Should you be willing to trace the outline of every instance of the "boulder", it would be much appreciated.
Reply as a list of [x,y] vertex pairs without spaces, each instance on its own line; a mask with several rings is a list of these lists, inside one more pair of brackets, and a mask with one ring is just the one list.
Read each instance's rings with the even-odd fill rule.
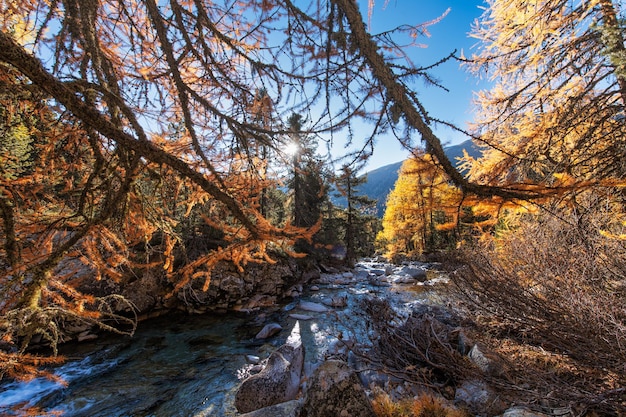
[[354,275],[355,280],[359,281],[363,281],[367,279],[369,275],[369,270],[365,269],[357,269],[359,270],[355,270]]
[[397,284],[410,284],[418,282],[416,279],[407,274],[403,274],[405,275],[391,275],[389,278],[390,281]]
[[277,404],[295,399],[299,389],[304,360],[304,347],[301,340],[299,321],[295,326],[286,343],[280,347],[269,356],[266,367],[259,373],[246,378],[241,384],[235,396],[235,406],[240,413],[247,413]]
[[298,417],[300,408],[302,404],[301,400],[293,400],[274,405],[240,415],[240,417]]
[[417,281],[423,282],[427,280],[427,274],[426,270],[418,267],[412,266],[406,266],[401,269],[400,274],[403,275],[407,275],[409,276],[413,279]]
[[326,298],[322,300],[322,303],[327,306],[337,308],[343,308],[347,306],[347,297],[346,295],[340,296],[342,295],[338,295],[334,296],[329,297],[331,298]]
[[290,318],[303,321],[311,320],[313,317],[309,315],[293,313],[289,315]]
[[317,312],[327,312],[328,308],[321,304],[316,303],[307,301],[300,301],[299,306],[299,308],[306,311]]
[[[541,413],[539,412],[533,411],[525,407],[516,406],[506,410],[502,415],[502,417],[548,417],[548,414]],[[562,416],[570,415],[569,409],[564,410],[564,414],[557,414],[555,413],[551,415],[564,415]]]
[[257,339],[266,339],[278,333],[282,330],[282,326],[279,325],[281,324],[275,323],[268,323],[263,327],[261,331],[259,331],[255,337]]
[[475,343],[467,355],[470,360],[484,373],[488,375],[502,375],[504,371],[501,363],[497,359],[495,355],[489,351],[484,347],[480,347]]
[[321,364],[315,371],[309,381],[300,415],[300,417],[326,417],[330,416],[345,417],[375,417],[372,407],[356,374],[344,361],[330,360]]
[[495,392],[483,380],[465,380],[456,390],[454,400],[455,404],[468,408],[472,412],[487,411],[491,415],[497,415],[501,413],[506,409],[505,405]]

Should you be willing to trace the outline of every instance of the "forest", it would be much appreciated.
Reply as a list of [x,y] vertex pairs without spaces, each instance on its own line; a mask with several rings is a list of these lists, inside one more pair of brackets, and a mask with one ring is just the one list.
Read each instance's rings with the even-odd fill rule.
[[[50,376],[49,367],[64,361],[57,351],[70,327],[85,324],[104,332],[132,336],[146,314],[122,291],[141,281],[158,287],[166,306],[191,290],[210,291],[216,274],[225,264],[242,273],[253,267],[295,263],[302,271],[326,264],[350,269],[363,257],[378,255],[394,263],[425,259],[441,262],[450,277],[449,297],[472,322],[471,333],[511,366],[509,374],[492,375],[490,381],[504,392],[524,395],[530,405],[558,404],[574,415],[624,415],[626,408],[626,19],[623,2],[611,0],[485,0],[483,14],[470,30],[479,47],[469,57],[456,50],[442,60],[457,62],[473,77],[489,80],[489,88],[476,93],[471,127],[458,127],[430,113],[420,100],[425,85],[445,89],[446,79],[438,80],[430,73],[441,61],[418,67],[407,54],[438,20],[407,24],[385,33],[371,33],[368,24],[375,2],[270,0],[65,0],[59,1],[10,0],[0,2],[0,382]],[[365,161],[392,139],[412,153],[402,166],[382,219],[376,218],[376,203],[359,192]],[[466,136],[482,153],[450,161],[434,128],[443,124]],[[469,369],[440,357],[436,369],[454,380]],[[377,416],[414,416],[397,404],[378,404]],[[332,205],[333,193],[344,197],[346,207]],[[331,156],[338,145],[349,152]]]

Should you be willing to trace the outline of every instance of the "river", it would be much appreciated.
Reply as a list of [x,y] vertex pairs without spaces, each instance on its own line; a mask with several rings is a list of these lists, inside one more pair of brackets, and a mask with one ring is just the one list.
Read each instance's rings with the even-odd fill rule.
[[[313,364],[323,360],[328,348],[339,333],[358,340],[364,337],[364,320],[358,313],[358,302],[364,297],[390,297],[397,308],[410,310],[412,305],[430,300],[429,285],[405,284],[377,285],[370,280],[340,280],[318,285],[319,290],[305,289],[301,297],[272,311],[259,311],[247,314],[204,315],[192,316],[176,313],[142,322],[133,337],[102,335],[94,341],[62,346],[60,352],[68,361],[54,369],[54,373],[64,379],[64,384],[41,378],[26,382],[3,382],[0,386],[0,415],[18,415],[19,411],[36,406],[42,415],[85,416],[159,416],[229,417],[238,415],[233,405],[235,392],[241,378],[245,377],[252,366],[247,360],[251,355],[263,359],[284,342],[297,321],[289,315],[296,313],[311,316],[309,320],[298,320],[306,354],[305,361]],[[332,297],[345,297],[348,305],[320,313],[300,310],[299,300],[319,303]],[[257,332],[268,322],[278,323],[284,328],[278,335],[266,340],[254,339]]]

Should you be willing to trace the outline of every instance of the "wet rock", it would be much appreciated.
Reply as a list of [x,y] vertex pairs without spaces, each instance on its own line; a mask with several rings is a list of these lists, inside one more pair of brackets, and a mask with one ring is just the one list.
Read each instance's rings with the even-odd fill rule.
[[368,283],[371,285],[381,287],[387,287],[392,285],[388,282],[387,283],[387,278],[383,276],[379,276],[371,274],[368,278]]
[[273,336],[278,333],[282,330],[282,326],[280,324],[276,323],[269,323],[264,326],[261,331],[259,331],[255,337],[257,339],[266,339]]
[[345,417],[375,417],[371,405],[355,372],[344,361],[330,360],[321,364],[315,371],[309,381],[300,417],[326,417],[330,416]]
[[417,280],[409,275],[391,275],[389,278],[390,281],[397,284],[409,284],[417,282]]
[[338,296],[331,296],[333,297],[323,299],[322,302],[326,306],[338,308],[342,308],[347,306],[347,296],[342,296],[336,295]]
[[289,317],[293,319],[307,321],[307,320],[311,320],[313,317],[309,315],[301,314],[293,313],[295,314],[290,314]]
[[321,304],[316,303],[307,301],[300,301],[299,306],[299,308],[306,311],[317,312],[327,312],[328,308]]
[[314,285],[310,287],[310,291],[318,291],[321,289],[316,285]]
[[359,269],[354,272],[354,276],[355,280],[360,281],[366,281],[370,273],[370,271],[365,269]]
[[427,274],[426,270],[419,267],[411,266],[406,266],[401,269],[399,274],[404,275],[406,275],[417,281],[422,282],[426,281],[427,279]]
[[259,364],[261,360],[259,356],[253,355],[245,355],[246,362],[252,364]]
[[277,404],[295,399],[298,392],[302,373],[304,358],[304,348],[300,336],[299,322],[296,324],[286,343],[271,354],[267,361],[266,367],[259,373],[246,378],[241,384],[235,396],[235,406],[240,413],[247,413]]

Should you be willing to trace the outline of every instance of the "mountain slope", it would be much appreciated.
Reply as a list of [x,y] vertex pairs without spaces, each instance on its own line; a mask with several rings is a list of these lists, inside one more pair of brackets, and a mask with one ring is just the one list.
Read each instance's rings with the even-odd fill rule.
[[[377,201],[377,214],[379,218],[382,218],[385,209],[387,196],[394,187],[398,177],[398,173],[402,165],[403,161],[392,163],[366,173],[367,181],[359,187],[359,193]],[[447,155],[453,163],[457,163],[457,158],[463,157],[463,150],[466,150],[470,156],[477,157],[480,155],[480,150],[474,145],[472,141],[468,140],[460,144],[444,148]],[[344,207],[346,206],[345,198],[333,196],[334,192],[331,192],[333,204]]]

